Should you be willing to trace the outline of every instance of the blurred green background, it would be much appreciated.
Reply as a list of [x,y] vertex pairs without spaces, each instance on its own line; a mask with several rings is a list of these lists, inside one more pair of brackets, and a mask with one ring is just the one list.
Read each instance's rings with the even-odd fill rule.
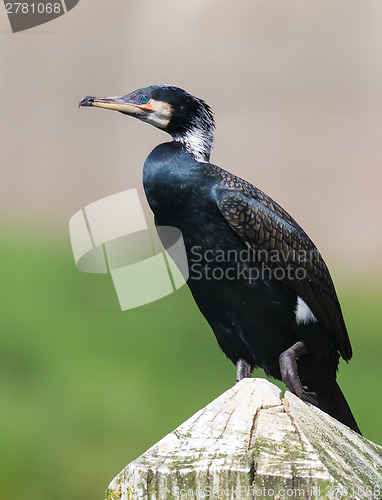
[[[121,313],[110,276],[78,273],[74,266],[68,241],[53,242],[46,235],[2,227],[3,243],[0,250],[1,260],[4,264],[2,279],[7,285],[2,294],[2,333],[0,339],[0,374],[1,420],[0,427],[1,469],[6,481],[2,488],[1,498],[24,499],[102,499],[106,485],[126,464],[232,385],[235,377],[235,368],[222,354],[209,327],[199,313],[186,287],[160,301]],[[355,354],[349,365],[341,363],[339,383],[365,436],[375,442],[382,443],[380,383],[382,339],[378,328],[382,291],[368,283],[340,283],[339,291]],[[255,376],[265,376],[259,369]]]
[[44,26],[12,35],[4,8],[0,13],[0,211],[1,310],[0,315],[0,442],[1,498],[16,500],[101,500],[108,483],[130,461],[232,385],[236,371],[220,351],[212,333],[196,307],[186,287],[160,301],[121,313],[110,276],[79,273],[75,266],[69,241],[68,220],[85,205],[126,189],[138,188],[142,202],[141,170],[145,157],[155,145],[168,139],[162,132],[125,116],[100,110],[78,109],[77,102],[85,95],[121,95],[140,87],[158,83],[175,83],[207,101],[214,109],[217,125],[212,161],[254,183],[283,205],[301,224],[322,252],[335,281],[353,346],[354,359],[340,365],[339,383],[365,436],[382,445],[381,359],[382,239],[381,220],[382,148],[382,3],[378,0],[324,0],[317,2],[274,0],[141,0],[81,1],[71,12]]

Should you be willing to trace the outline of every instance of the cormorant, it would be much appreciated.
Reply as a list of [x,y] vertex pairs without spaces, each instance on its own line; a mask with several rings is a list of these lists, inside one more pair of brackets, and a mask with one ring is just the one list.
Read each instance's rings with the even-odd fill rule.
[[316,247],[298,223],[277,203],[255,186],[209,162],[214,133],[214,115],[206,103],[178,87],[169,85],[154,85],[120,97],[103,98],[86,96],[80,102],[80,106],[98,107],[115,110],[135,117],[169,133],[173,140],[157,146],[146,159],[143,171],[144,189],[157,226],[177,227],[182,233],[190,266],[188,285],[200,310],[210,325],[223,352],[237,367],[237,381],[249,376],[254,368],[261,367],[269,375],[284,382],[291,391],[302,399],[315,405],[360,434],[359,428],[336,381],[336,375],[340,354],[347,362],[352,357],[352,350],[335,288],[327,267]]

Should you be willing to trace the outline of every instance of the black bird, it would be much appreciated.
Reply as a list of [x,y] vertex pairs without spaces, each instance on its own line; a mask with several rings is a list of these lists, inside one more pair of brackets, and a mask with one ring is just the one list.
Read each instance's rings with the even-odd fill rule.
[[116,110],[149,123],[169,133],[173,140],[156,147],[145,161],[143,172],[144,190],[158,226],[174,226],[182,232],[190,267],[189,287],[198,306],[210,325],[223,352],[237,366],[237,380],[248,377],[254,368],[261,367],[269,375],[284,382],[291,391],[302,399],[312,403],[360,434],[359,428],[336,381],[336,375],[340,354],[347,362],[352,356],[352,349],[336,292],[327,267],[316,247],[301,227],[284,209],[258,188],[209,162],[214,133],[214,119],[210,107],[202,100],[175,86],[156,85],[138,90],[124,96],[107,98],[84,97],[79,105]]

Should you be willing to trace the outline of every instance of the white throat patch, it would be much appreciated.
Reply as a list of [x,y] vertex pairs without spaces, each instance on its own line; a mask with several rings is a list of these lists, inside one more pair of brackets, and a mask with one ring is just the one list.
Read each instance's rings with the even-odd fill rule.
[[185,145],[186,150],[194,156],[197,161],[202,162],[208,162],[209,160],[210,152],[212,144],[211,138],[207,135],[205,131],[196,127],[189,130],[183,135],[174,137],[174,141],[180,142]]

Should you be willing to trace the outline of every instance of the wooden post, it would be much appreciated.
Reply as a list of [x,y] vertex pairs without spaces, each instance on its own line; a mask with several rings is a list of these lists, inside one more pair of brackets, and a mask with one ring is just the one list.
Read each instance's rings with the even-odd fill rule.
[[281,391],[266,379],[244,379],[201,410],[127,466],[110,484],[107,491],[107,500],[153,499],[198,499],[211,498],[244,500],[251,499],[323,499],[380,500],[382,496],[382,448],[362,437],[318,409],[302,401],[288,391],[282,399]]

